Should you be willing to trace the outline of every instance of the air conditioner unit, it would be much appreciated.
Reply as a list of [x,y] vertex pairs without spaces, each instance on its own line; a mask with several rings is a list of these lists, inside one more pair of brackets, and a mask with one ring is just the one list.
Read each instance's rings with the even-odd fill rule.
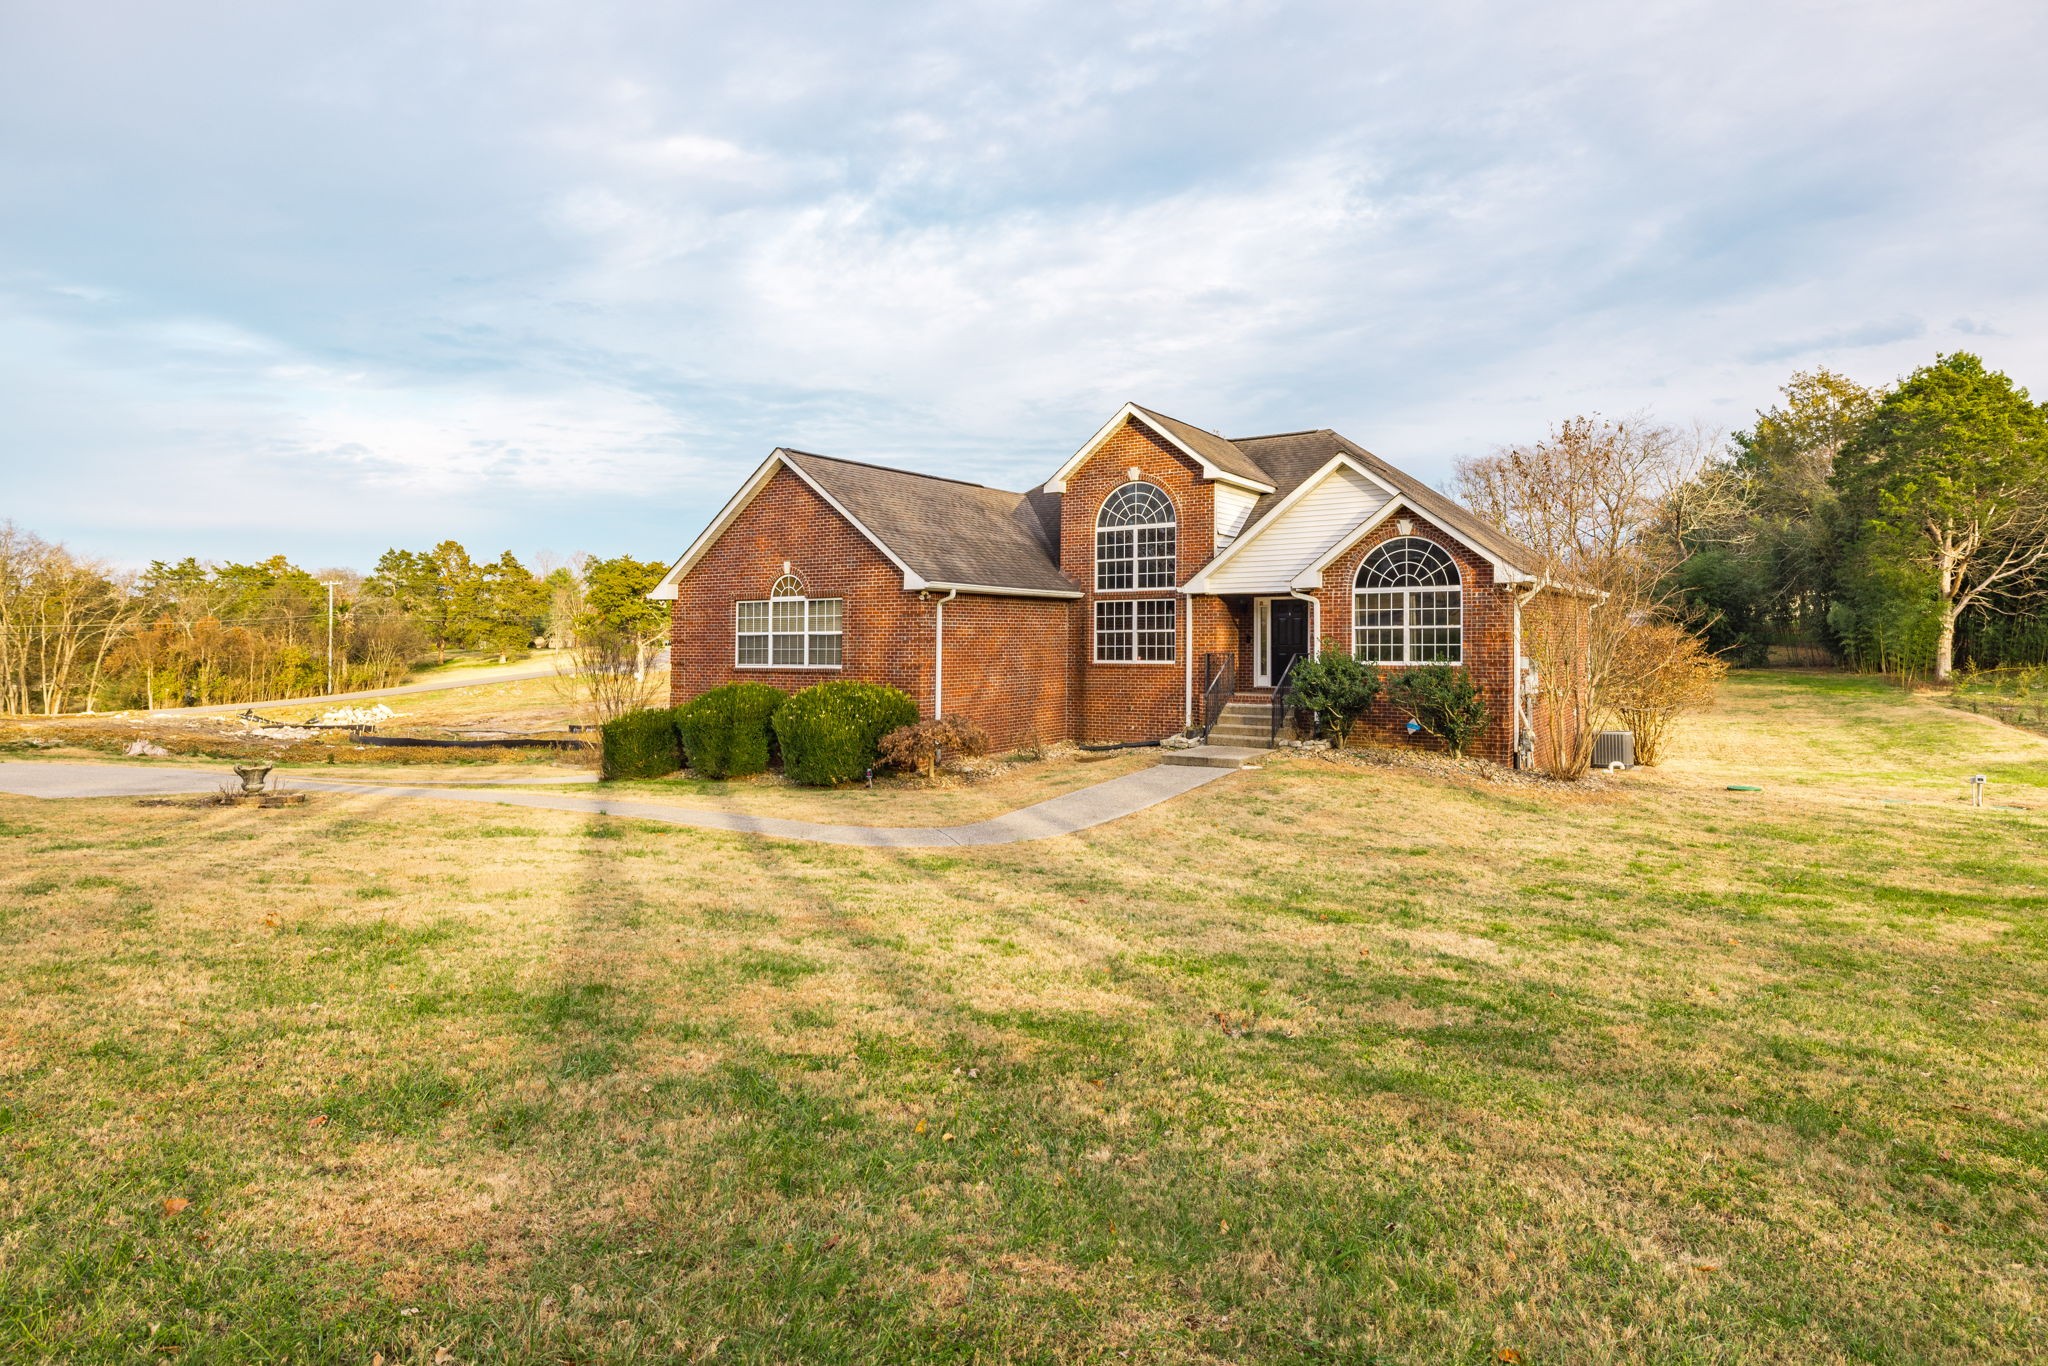
[[1624,768],[1633,768],[1636,764],[1633,732],[1626,730],[1596,731],[1592,754],[1592,766],[1597,769],[1608,769],[1617,764]]

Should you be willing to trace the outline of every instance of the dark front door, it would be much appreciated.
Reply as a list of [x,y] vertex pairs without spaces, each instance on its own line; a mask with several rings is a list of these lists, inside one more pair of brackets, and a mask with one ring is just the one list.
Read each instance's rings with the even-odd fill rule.
[[1284,675],[1287,668],[1296,658],[1308,652],[1308,604],[1298,599],[1276,599],[1270,603],[1271,659],[1271,677],[1276,685]]

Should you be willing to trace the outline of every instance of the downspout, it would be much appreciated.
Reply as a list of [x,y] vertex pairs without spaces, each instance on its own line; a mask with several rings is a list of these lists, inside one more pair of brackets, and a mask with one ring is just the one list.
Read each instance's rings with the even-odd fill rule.
[[1186,629],[1182,637],[1182,650],[1184,657],[1184,730],[1193,730],[1193,683],[1192,676],[1193,648],[1193,596],[1183,589],[1182,594],[1186,609]]
[[1308,650],[1308,656],[1312,658],[1319,655],[1321,639],[1320,622],[1320,599],[1290,585],[1289,595],[1308,604],[1310,608],[1310,618]]
[[1511,705],[1512,722],[1510,755],[1518,759],[1520,755],[1520,742],[1526,720],[1533,738],[1533,714],[1525,716],[1525,698],[1524,694],[1525,672],[1522,662],[1525,657],[1523,646],[1523,607],[1545,588],[1543,579],[1539,579],[1523,594],[1510,589],[1513,603],[1512,620]]
[[937,600],[935,612],[934,696],[933,719],[943,715],[943,657],[944,605],[958,595],[959,589],[954,587],[943,597]]

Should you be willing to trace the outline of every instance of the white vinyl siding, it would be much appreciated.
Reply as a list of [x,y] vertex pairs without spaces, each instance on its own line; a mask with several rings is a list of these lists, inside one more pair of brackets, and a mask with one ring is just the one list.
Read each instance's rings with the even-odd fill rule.
[[1220,484],[1215,486],[1214,522],[1215,526],[1215,548],[1219,551],[1231,543],[1240,532],[1258,497],[1250,492]]
[[1340,467],[1327,475],[1273,521],[1274,513],[1251,530],[1241,549],[1207,576],[1207,591],[1216,594],[1284,591],[1300,573],[1385,506],[1389,495],[1381,487],[1352,470]]

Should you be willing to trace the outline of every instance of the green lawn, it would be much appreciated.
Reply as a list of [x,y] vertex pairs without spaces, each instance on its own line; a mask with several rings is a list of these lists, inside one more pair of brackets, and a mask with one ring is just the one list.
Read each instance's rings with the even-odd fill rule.
[[[334,795],[271,811],[0,799],[0,1361],[578,1361],[1620,1362],[2037,1360],[2048,1324],[2048,741],[1855,678],[1739,675],[1665,768],[1578,791],[1506,786],[1297,757],[1073,839],[922,854],[802,845],[559,813]],[[1996,810],[1966,806],[1969,773],[1992,773]]]

